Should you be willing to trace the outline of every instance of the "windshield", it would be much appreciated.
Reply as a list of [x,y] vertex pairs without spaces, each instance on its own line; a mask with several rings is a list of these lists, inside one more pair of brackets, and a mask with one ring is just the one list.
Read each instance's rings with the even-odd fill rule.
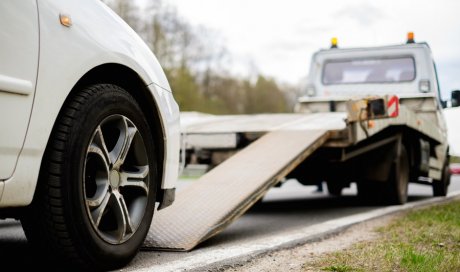
[[415,79],[415,65],[413,57],[399,57],[397,58],[377,58],[342,60],[333,60],[325,63],[323,72],[322,81],[324,85],[341,84],[379,83],[394,83],[411,81]]

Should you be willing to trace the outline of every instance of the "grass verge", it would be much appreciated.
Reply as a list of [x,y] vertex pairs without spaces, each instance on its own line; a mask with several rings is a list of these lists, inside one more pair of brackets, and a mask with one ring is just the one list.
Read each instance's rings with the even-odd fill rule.
[[450,203],[410,212],[398,218],[387,226],[377,229],[379,235],[377,239],[358,243],[348,249],[338,252],[330,253],[313,262],[305,265],[305,271],[315,270],[320,271],[335,271],[339,272],[354,271],[460,271],[460,201],[458,200]]
[[460,157],[455,156],[451,156],[450,159],[450,163],[460,163]]

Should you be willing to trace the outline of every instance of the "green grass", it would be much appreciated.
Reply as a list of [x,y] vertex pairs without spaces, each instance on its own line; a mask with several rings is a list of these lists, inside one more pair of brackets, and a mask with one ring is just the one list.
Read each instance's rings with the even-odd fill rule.
[[325,271],[342,272],[352,271],[353,270],[350,266],[344,265],[332,265],[330,266],[325,267],[321,270]]
[[374,240],[358,243],[346,250],[325,255],[321,259],[305,265],[305,270],[328,271],[404,271],[412,272],[435,271],[460,271],[460,200],[451,203],[411,212],[402,216],[387,226],[377,229],[380,237]]
[[450,163],[460,163],[460,157],[452,156],[450,158]]
[[202,176],[196,175],[181,175],[179,178],[180,180],[185,181],[194,181],[198,179],[198,178]]

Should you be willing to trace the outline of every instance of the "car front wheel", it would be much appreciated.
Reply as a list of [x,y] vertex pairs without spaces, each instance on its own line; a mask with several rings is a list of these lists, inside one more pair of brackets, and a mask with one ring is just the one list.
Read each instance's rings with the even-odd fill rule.
[[34,199],[21,221],[28,240],[49,258],[61,264],[73,263],[81,268],[106,270],[119,268],[131,261],[140,247],[148,231],[154,211],[157,181],[156,158],[152,135],[147,122],[138,104],[129,93],[117,86],[108,84],[99,84],[85,88],[74,95],[65,103],[54,128],[45,153]]

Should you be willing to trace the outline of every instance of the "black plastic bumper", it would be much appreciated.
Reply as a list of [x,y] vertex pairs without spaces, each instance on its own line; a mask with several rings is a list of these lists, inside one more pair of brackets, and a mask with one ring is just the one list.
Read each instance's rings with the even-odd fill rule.
[[160,196],[159,202],[160,202],[158,209],[159,210],[163,209],[169,206],[173,203],[175,199],[175,195],[176,189],[174,188],[170,189],[162,189],[162,191],[159,196]]

